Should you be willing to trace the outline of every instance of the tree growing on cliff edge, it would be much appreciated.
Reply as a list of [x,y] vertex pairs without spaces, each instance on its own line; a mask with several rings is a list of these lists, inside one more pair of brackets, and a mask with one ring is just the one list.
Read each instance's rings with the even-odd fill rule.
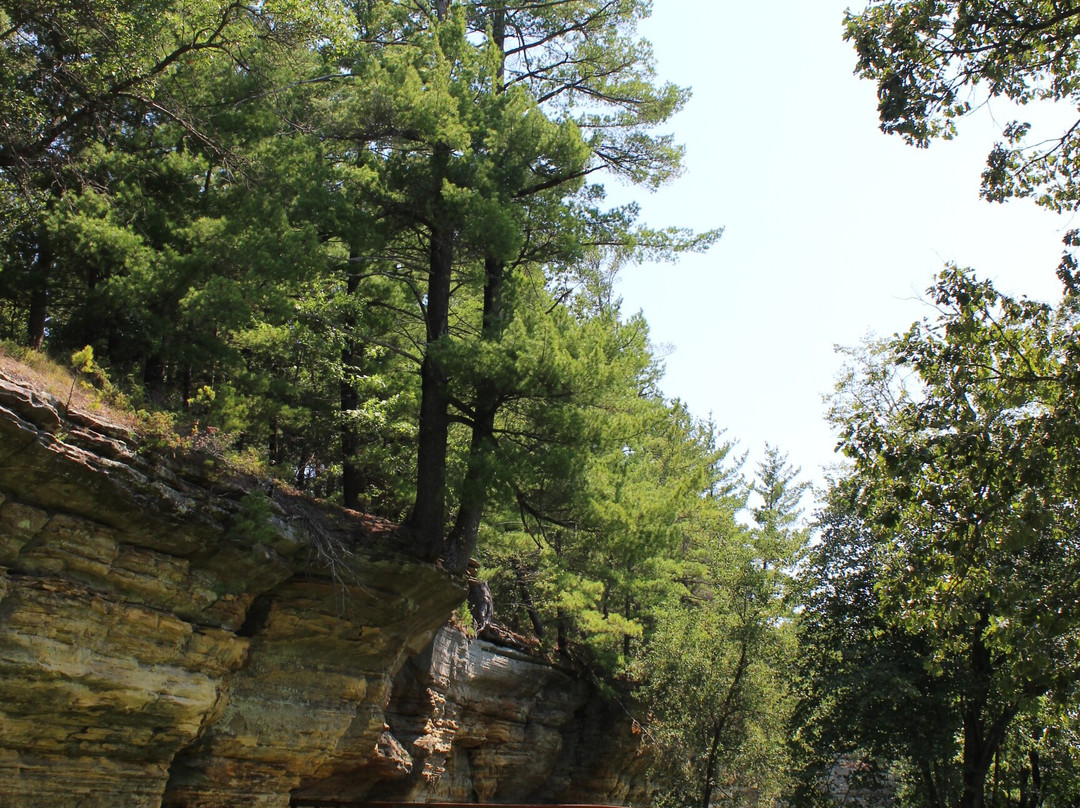
[[[11,22],[0,31],[0,77],[17,90],[0,101],[13,116],[0,137],[3,200],[21,213],[3,222],[0,295],[9,337],[18,319],[30,323],[29,340],[61,351],[90,344],[116,378],[127,377],[140,399],[234,434],[237,446],[257,451],[297,486],[353,506],[378,504],[400,518],[411,498],[410,535],[420,555],[460,571],[472,553],[489,500],[527,508],[545,497],[529,487],[536,468],[566,462],[566,447],[607,442],[597,454],[628,443],[613,427],[638,428],[621,417],[599,430],[594,416],[607,396],[627,411],[654,394],[641,377],[644,329],[575,308],[581,267],[616,255],[662,257],[708,245],[718,233],[654,232],[638,225],[635,205],[608,209],[598,178],[615,176],[652,187],[678,174],[682,151],[656,130],[684,102],[686,91],[656,79],[649,47],[635,31],[650,5],[642,0],[542,4],[453,0],[418,3],[264,3],[251,7],[181,0],[137,6],[118,0],[73,5],[59,0],[41,5],[0,4]],[[634,343],[623,357],[615,347],[624,336]]]
[[[419,246],[408,282],[415,290],[426,336],[419,348],[421,390],[417,450],[416,495],[408,526],[421,554],[461,571],[472,554],[495,469],[496,422],[506,402],[526,392],[497,372],[499,344],[525,298],[509,295],[514,276],[555,271],[604,248],[672,250],[706,245],[716,234],[694,238],[682,233],[649,234],[632,227],[636,209],[601,211],[602,190],[585,179],[604,172],[653,186],[678,173],[681,151],[652,131],[680,107],[687,93],[656,82],[649,49],[635,34],[636,23],[649,9],[641,0],[547,4],[440,2],[415,8],[397,23],[414,48],[382,51],[378,60],[367,59],[363,47],[349,64],[354,76],[350,114],[340,118],[340,136],[377,160],[368,160],[373,180],[367,191]],[[448,473],[451,425],[462,422],[469,431],[462,477],[453,485]],[[485,359],[487,378],[466,365],[478,357]],[[480,304],[466,316],[469,294]]]
[[609,672],[623,670],[640,648],[643,636],[654,627],[656,611],[680,585],[682,556],[710,496],[728,503],[729,448],[711,423],[695,419],[681,402],[665,402],[656,386],[660,370],[648,344],[648,329],[640,316],[622,319],[615,304],[589,301],[579,296],[571,313],[554,311],[530,318],[546,329],[541,354],[523,353],[515,365],[543,392],[511,399],[495,430],[499,440],[492,456],[498,466],[491,495],[491,515],[485,526],[478,555],[491,578],[498,614],[517,630],[541,637],[543,647],[566,657],[585,659]]

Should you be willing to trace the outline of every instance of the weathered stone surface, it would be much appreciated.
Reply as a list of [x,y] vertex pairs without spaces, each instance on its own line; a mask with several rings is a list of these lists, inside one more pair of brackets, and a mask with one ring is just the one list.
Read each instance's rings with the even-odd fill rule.
[[200,628],[164,612],[105,598],[75,582],[18,575],[5,575],[5,595],[0,603],[0,722],[4,755],[0,756],[0,793],[6,794],[8,806],[75,805],[158,805],[171,757],[198,735],[220,698],[221,677],[244,662],[246,642],[214,628]]
[[[614,726],[630,726],[601,711],[585,683],[550,664],[441,627],[464,596],[463,583],[396,548],[393,525],[261,489],[256,481],[233,478],[209,457],[173,457],[143,450],[133,432],[89,413],[67,413],[62,403],[0,373],[0,804],[7,808],[232,808],[284,808],[295,795],[500,801],[561,798],[595,801],[641,795],[636,739],[618,736],[615,747],[631,764],[605,759]],[[263,522],[251,527],[252,502]],[[344,583],[329,575],[328,557]]]
[[[252,642],[249,664],[231,679],[229,702],[220,719],[197,743],[176,758],[165,801],[165,805],[248,805],[257,797],[260,805],[275,805],[274,796],[292,792],[305,777],[317,777],[319,772],[373,758],[384,729],[383,707],[389,692],[389,676],[424,646],[463,595],[463,590],[446,586],[442,575],[430,567],[379,560],[357,569],[358,580],[344,592],[334,582],[296,579],[274,590],[273,599]],[[239,794],[211,802],[212,795]]]
[[[445,631],[433,649],[429,671],[417,676],[431,707],[411,720],[404,716],[390,722],[413,741],[414,757],[424,761],[410,797],[429,788],[446,800],[522,802],[531,799],[552,776],[563,744],[562,732],[590,695],[585,685],[550,665],[482,641],[467,643],[459,632]],[[405,710],[414,711],[417,702],[403,698]]]
[[[380,735],[389,675],[426,642],[463,595],[460,583],[387,547],[386,526],[279,496],[264,502],[268,522],[252,536],[237,527],[246,496],[263,496],[253,482],[236,481],[203,457],[175,459],[141,451],[134,433],[85,413],[65,414],[62,404],[0,375],[0,790],[4,807],[187,805],[286,805],[295,781],[332,758],[340,739],[372,730],[371,753]],[[316,539],[339,546],[351,584],[346,590],[309,566],[310,544]],[[166,793],[170,775],[178,789]]]
[[645,760],[628,716],[602,701],[585,681],[542,660],[483,641],[469,641],[460,629],[449,626],[442,628],[428,648],[407,662],[393,682],[385,714],[388,727],[379,738],[375,756],[342,757],[304,779],[296,793],[300,796],[405,801],[500,802],[555,802],[647,804],[649,797]]

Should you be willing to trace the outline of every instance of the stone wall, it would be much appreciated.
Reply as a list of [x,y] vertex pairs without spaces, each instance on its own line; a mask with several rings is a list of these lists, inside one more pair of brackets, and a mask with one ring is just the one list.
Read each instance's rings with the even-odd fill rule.
[[5,808],[158,808],[285,808],[294,796],[465,801],[644,801],[643,765],[629,719],[570,672],[442,626],[464,596],[463,582],[404,553],[393,526],[359,514],[322,507],[231,475],[212,457],[146,451],[132,432],[93,413],[66,413],[62,404],[17,378],[0,374],[0,790]]

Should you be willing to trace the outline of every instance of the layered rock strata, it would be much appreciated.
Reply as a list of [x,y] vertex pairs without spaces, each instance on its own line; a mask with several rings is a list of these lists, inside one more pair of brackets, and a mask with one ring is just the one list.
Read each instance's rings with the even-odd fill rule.
[[310,797],[485,801],[642,801],[642,762],[626,716],[614,717],[583,681],[557,667],[441,627],[464,596],[463,583],[397,549],[394,526],[360,515],[315,506],[230,475],[210,456],[146,452],[132,432],[97,415],[74,412],[16,378],[0,374],[0,799],[5,808],[144,808],[281,808]]
[[384,715],[387,723],[377,740],[377,755],[329,764],[294,792],[298,802],[349,795],[349,799],[400,802],[557,803],[647,804],[650,796],[646,774],[647,763],[632,721],[617,700],[599,698],[593,687],[573,673],[510,648],[470,639],[460,628],[446,625],[424,651],[409,660],[394,679]]

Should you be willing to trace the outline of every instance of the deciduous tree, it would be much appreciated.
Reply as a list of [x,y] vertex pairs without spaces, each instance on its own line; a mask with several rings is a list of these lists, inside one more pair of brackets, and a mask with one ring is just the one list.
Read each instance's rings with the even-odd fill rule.
[[[863,11],[846,13],[846,35],[858,51],[857,73],[877,83],[882,131],[901,135],[907,141],[923,148],[936,138],[951,138],[957,134],[957,121],[989,100],[1000,97],[1020,105],[1049,102],[1076,108],[1080,103],[1080,6],[1072,2],[1042,2],[1034,0],[873,0]],[[1030,124],[1020,119],[1006,122],[983,172],[982,195],[997,202],[1012,197],[1032,197],[1039,204],[1055,210],[1074,210],[1080,202],[1080,127],[1071,124],[1063,132],[1039,133],[1029,141]]]
[[977,808],[985,803],[987,775],[1016,721],[1044,700],[1073,705],[1077,696],[1075,671],[1080,660],[1080,624],[1072,607],[1078,596],[1080,466],[1076,465],[1080,423],[1076,415],[1078,298],[1075,278],[1063,270],[1066,293],[1057,307],[1002,295],[989,284],[953,267],[943,272],[931,293],[940,317],[915,324],[907,334],[887,342],[875,362],[844,380],[833,411],[845,452],[854,460],[855,511],[883,554],[875,591],[890,622],[928,643],[926,666],[954,697],[961,751],[959,807]]

